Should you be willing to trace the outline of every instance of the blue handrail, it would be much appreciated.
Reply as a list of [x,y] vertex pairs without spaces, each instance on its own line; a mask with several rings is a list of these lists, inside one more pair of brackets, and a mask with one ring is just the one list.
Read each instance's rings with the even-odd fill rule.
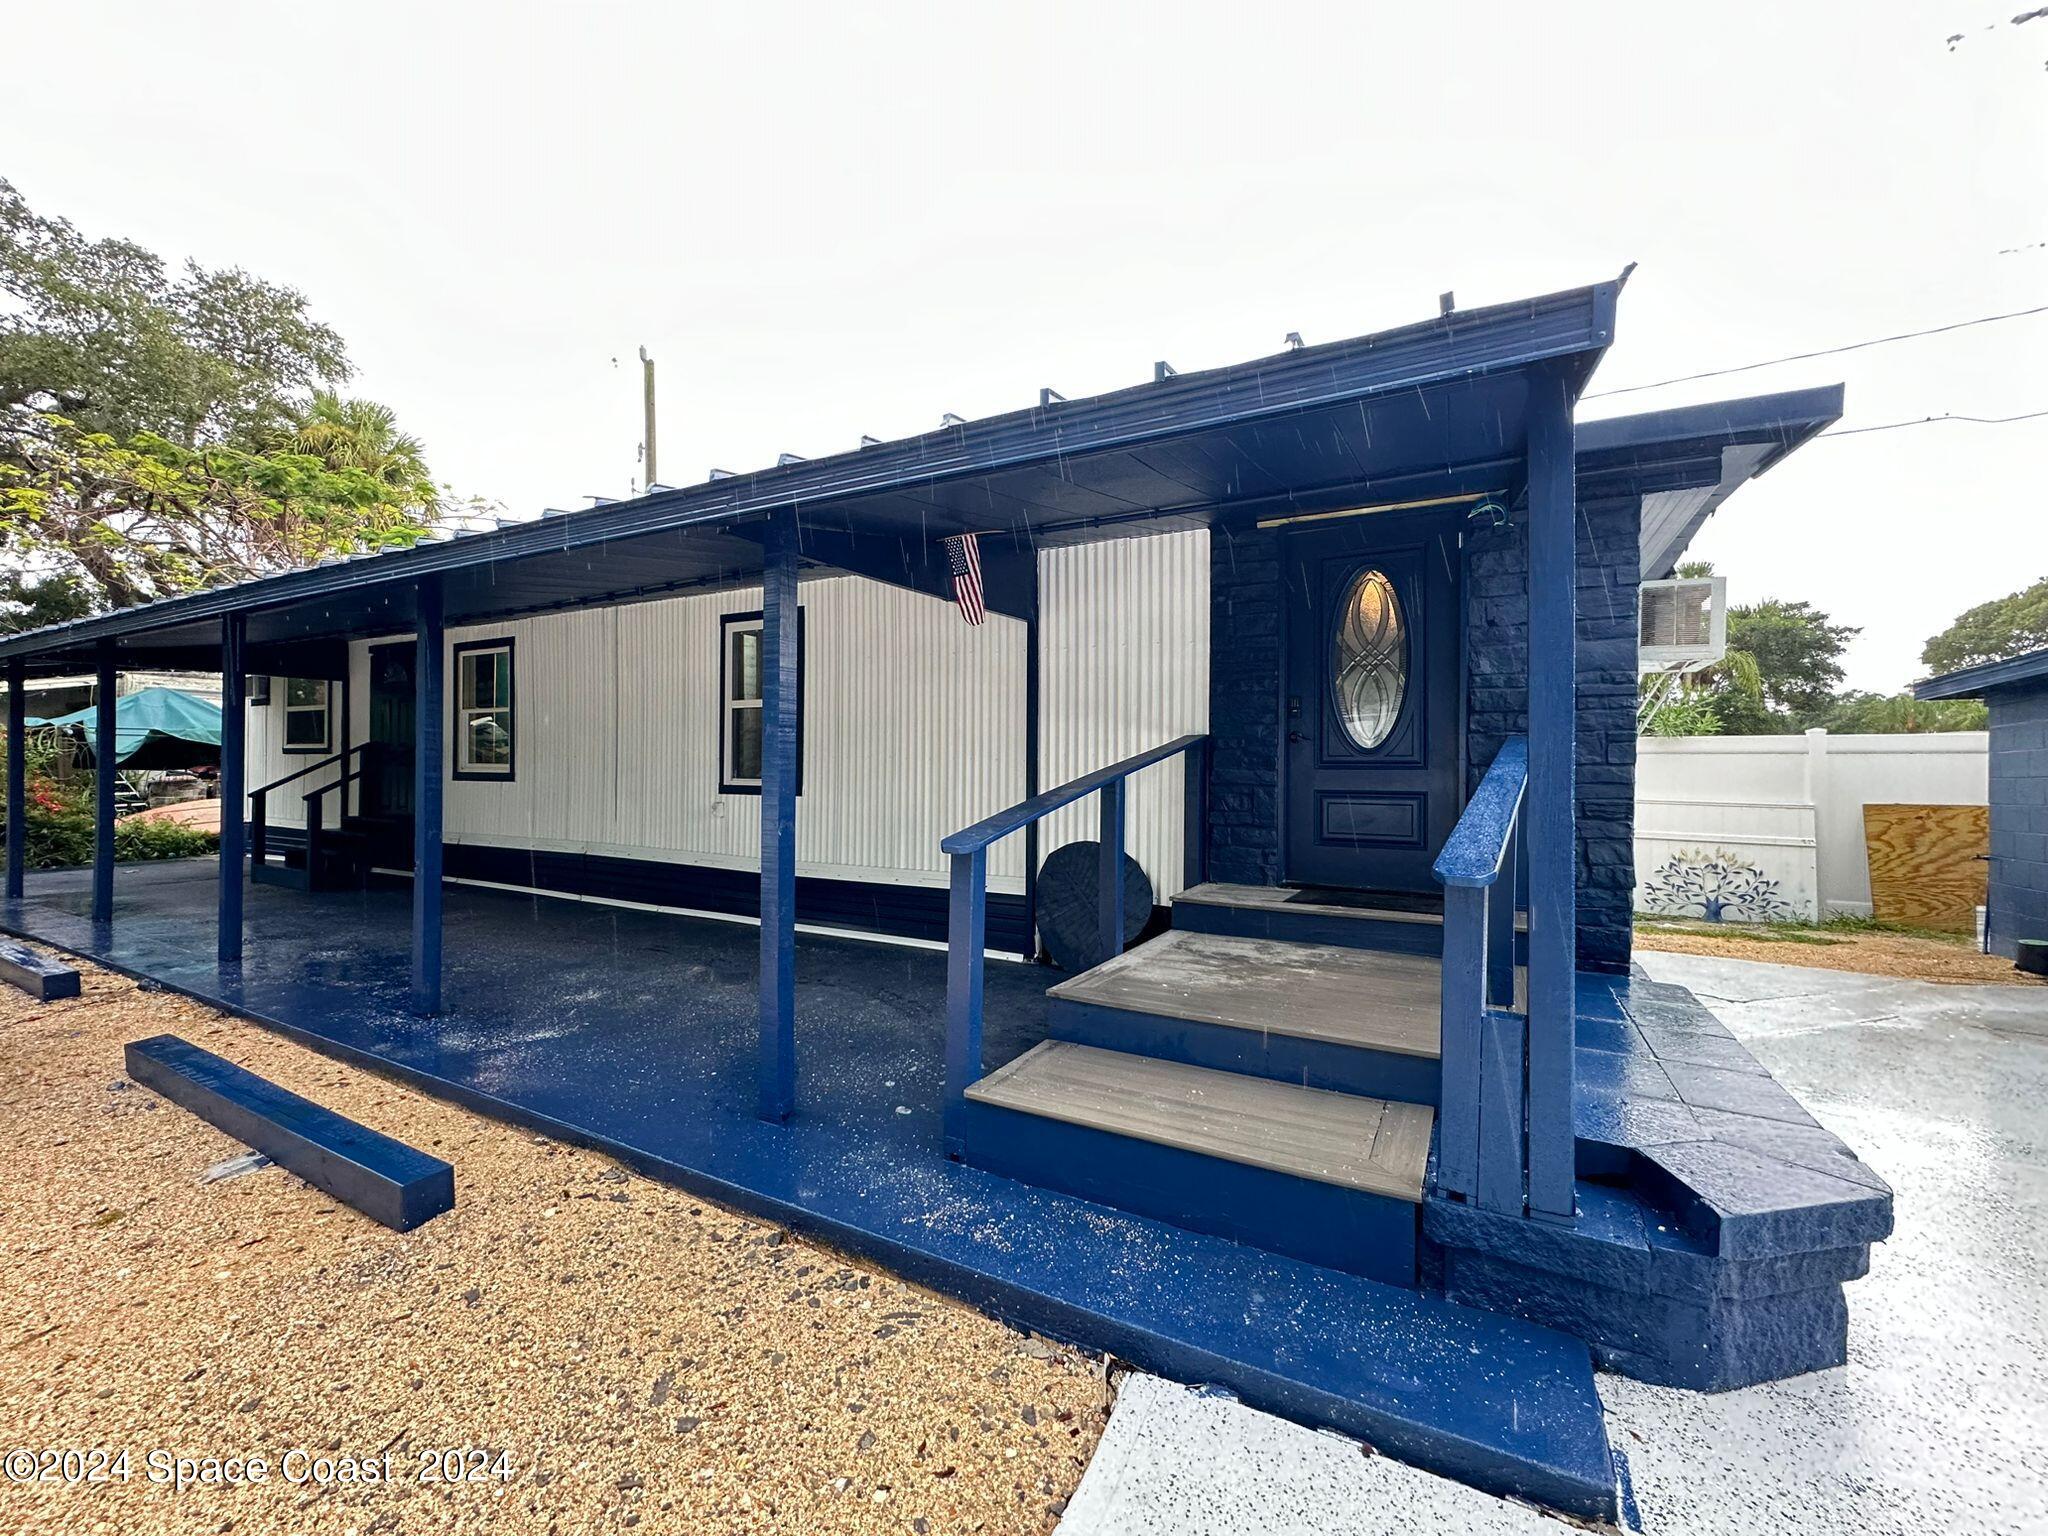
[[967,854],[983,848],[1059,809],[1147,767],[1203,745],[1207,739],[1206,735],[1187,735],[1071,781],[986,818],[941,840],[941,850],[950,855]]
[[1492,1209],[1522,1213],[1527,1165],[1528,1103],[1523,1075],[1529,1021],[1515,1009],[1515,889],[1522,813],[1528,785],[1528,745],[1525,737],[1508,737],[1478,785],[1433,868],[1445,891],[1440,1016],[1441,1086],[1438,1183],[1442,1190]]
[[1209,737],[1186,735],[1046,791],[944,838],[940,847],[950,858],[946,1063],[943,1117],[946,1154],[957,1159],[965,1153],[965,1090],[981,1076],[986,922],[986,858],[989,845],[1091,794],[1100,794],[1100,870],[1098,898],[1098,940],[1106,958],[1122,953],[1125,941],[1123,903],[1124,828],[1128,778],[1139,771],[1185,753],[1184,881],[1191,886],[1204,878]]
[[1465,808],[1432,869],[1438,881],[1446,886],[1481,887],[1493,885],[1503,868],[1526,789],[1528,774],[1528,743],[1524,736],[1507,738]]

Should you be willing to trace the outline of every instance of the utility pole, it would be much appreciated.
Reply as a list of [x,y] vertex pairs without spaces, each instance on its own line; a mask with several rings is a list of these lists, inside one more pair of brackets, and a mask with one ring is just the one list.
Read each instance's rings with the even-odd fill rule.
[[655,369],[654,362],[644,345],[639,348],[639,356],[643,366],[644,454],[644,483],[650,489],[657,481],[655,398]]

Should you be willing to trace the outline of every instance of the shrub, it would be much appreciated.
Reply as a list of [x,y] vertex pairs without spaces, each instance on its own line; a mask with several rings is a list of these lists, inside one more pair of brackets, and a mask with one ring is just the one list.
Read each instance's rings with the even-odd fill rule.
[[172,821],[138,818],[122,820],[116,825],[115,848],[117,860],[160,860],[192,857],[217,852],[219,841],[218,833],[194,828]]

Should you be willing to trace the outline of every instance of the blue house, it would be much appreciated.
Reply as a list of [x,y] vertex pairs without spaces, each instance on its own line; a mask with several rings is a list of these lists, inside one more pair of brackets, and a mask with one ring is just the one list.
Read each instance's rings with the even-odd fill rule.
[[216,667],[226,675],[220,863],[116,869],[106,821],[92,870],[23,876],[20,730],[12,730],[5,926],[200,997],[320,1049],[620,1159],[883,1263],[1007,1318],[1361,1437],[1395,1455],[1582,1515],[1612,1516],[1618,1487],[1593,1385],[1594,1366],[1712,1391],[1842,1362],[1847,1282],[1890,1228],[1890,1192],[1685,992],[1630,968],[1637,592],[1714,508],[1838,416],[1839,387],[1577,424],[1577,400],[1615,332],[1613,281],[1194,374],[1158,365],[1150,382],[806,461],[181,597],[0,640],[16,725],[26,678],[81,667]]
[[2017,958],[2022,944],[2048,944],[2048,649],[1958,670],[1918,683],[1913,692],[1922,699],[1982,698],[1989,711],[1989,778],[1990,860],[1987,886],[1985,943],[1989,952]]

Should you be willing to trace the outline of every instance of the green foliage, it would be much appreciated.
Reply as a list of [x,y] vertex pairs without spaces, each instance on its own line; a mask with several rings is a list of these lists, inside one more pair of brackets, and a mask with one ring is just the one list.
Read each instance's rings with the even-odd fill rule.
[[29,628],[225,581],[265,575],[336,555],[412,542],[441,518],[442,504],[418,439],[401,432],[388,408],[335,393],[349,369],[340,336],[309,317],[304,296],[237,270],[209,271],[191,263],[175,277],[155,254],[127,240],[88,240],[66,221],[36,215],[11,185],[0,179],[0,290],[16,302],[0,322],[0,562],[0,630]]
[[35,405],[122,440],[147,432],[191,448],[205,442],[246,440],[291,421],[300,392],[349,375],[344,343],[332,329],[311,319],[303,295],[236,269],[209,271],[191,262],[175,277],[155,253],[122,238],[88,240],[66,220],[36,215],[12,185],[0,179],[0,287],[20,308],[0,321],[0,408]]
[[1837,733],[1889,734],[1984,730],[1988,725],[1988,709],[1982,701],[1965,699],[1922,701],[1906,693],[1890,696],[1854,691],[1842,695],[1813,723]]
[[[311,453],[257,452],[229,444],[191,449],[146,432],[123,443],[54,414],[18,413],[0,436],[0,549],[32,569],[54,572],[63,602],[82,602],[93,611],[311,563],[328,554],[412,543],[430,524],[431,508],[401,499],[375,470],[331,467]],[[17,597],[11,627],[20,628],[51,591],[46,576],[41,587]]]
[[1644,724],[1642,734],[1657,737],[1707,736],[1721,733],[1721,721],[1712,697],[1708,690],[1681,686],[1656,709]]
[[1831,623],[1828,616],[1805,601],[1787,602],[1775,599],[1729,609],[1727,634],[1729,649],[1754,657],[1761,696],[1769,710],[1794,720],[1826,710],[1845,675],[1839,661],[1858,629]]
[[1943,673],[1974,665],[2006,659],[2048,647],[2048,576],[2024,589],[1969,609],[1944,631],[1928,640],[1920,659],[1933,673]]
[[147,819],[139,816],[125,819],[116,823],[115,847],[117,860],[127,861],[187,858],[218,852],[219,834],[172,821]]
[[[53,754],[45,732],[30,732],[28,738],[29,777],[26,800],[26,865],[33,869],[72,868],[92,863],[95,838],[92,786],[89,780],[62,781],[46,777]],[[115,857],[120,861],[154,860],[195,857],[218,850],[218,834],[172,822],[129,817],[115,823]],[[0,818],[0,849],[4,849],[6,829]]]

